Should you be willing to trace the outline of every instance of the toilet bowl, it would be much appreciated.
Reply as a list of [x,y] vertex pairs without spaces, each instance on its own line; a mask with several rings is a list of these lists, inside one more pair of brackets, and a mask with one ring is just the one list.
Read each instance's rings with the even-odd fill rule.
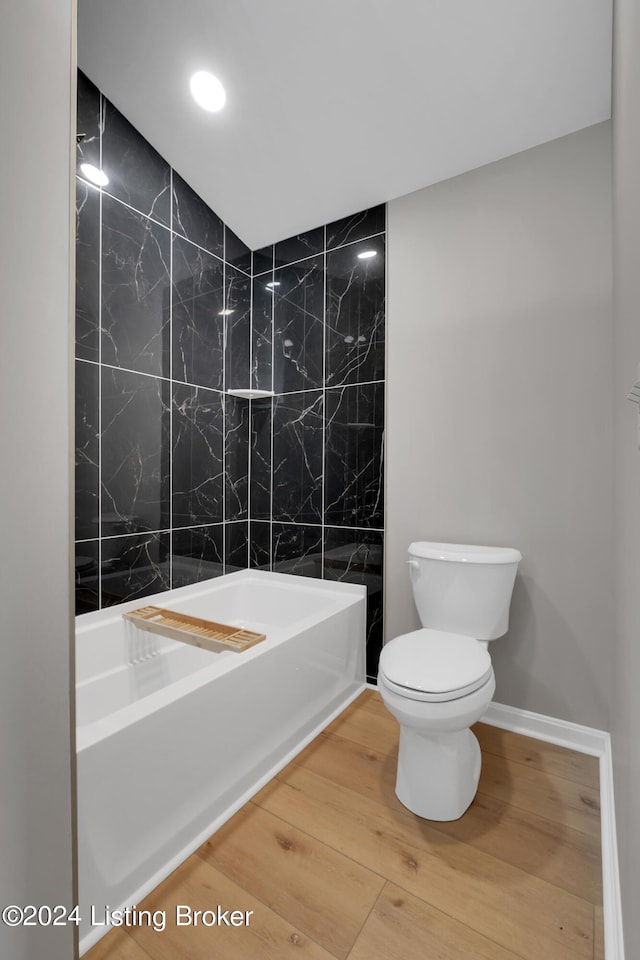
[[459,819],[475,797],[481,768],[480,746],[469,727],[483,716],[495,692],[495,680],[487,643],[508,629],[508,610],[520,553],[512,548],[494,548],[422,542],[411,544],[409,551],[412,587],[423,628],[393,639],[383,647],[379,663],[378,688],[385,705],[401,725],[395,793],[404,806],[422,818],[443,821]]

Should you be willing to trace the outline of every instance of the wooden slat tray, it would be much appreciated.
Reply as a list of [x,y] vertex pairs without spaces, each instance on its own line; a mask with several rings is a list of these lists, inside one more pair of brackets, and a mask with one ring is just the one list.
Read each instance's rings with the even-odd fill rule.
[[151,605],[123,613],[124,618],[134,623],[138,628],[197,646],[212,651],[232,650],[241,652],[265,639],[265,635],[244,629],[191,616],[174,611]]

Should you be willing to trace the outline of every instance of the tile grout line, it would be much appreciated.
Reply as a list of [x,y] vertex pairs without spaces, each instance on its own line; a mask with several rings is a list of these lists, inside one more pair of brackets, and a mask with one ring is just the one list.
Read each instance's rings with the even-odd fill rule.
[[224,223],[222,232],[223,248],[222,275],[222,385],[223,389],[221,401],[222,411],[222,555],[221,559],[223,575],[227,573],[226,525],[227,519],[227,441],[229,404],[226,394],[227,354],[227,332],[229,323],[227,314],[226,257],[226,231]]
[[169,171],[170,179],[170,211],[169,216],[171,227],[169,267],[170,277],[169,289],[170,293],[169,298],[169,488],[168,492],[169,510],[169,589],[173,589],[173,559],[174,555],[173,526],[173,400],[174,393],[173,374],[173,308],[174,268],[173,257],[174,251],[173,218],[174,196],[173,169],[170,165]]
[[[271,385],[272,395],[271,399],[270,440],[271,447],[270,452],[270,527],[269,554],[269,569],[272,573],[274,568],[273,545],[273,501],[274,479],[274,461],[273,457],[274,443],[275,408],[276,403],[275,392],[275,288],[272,284],[271,291]],[[275,277],[275,244],[272,244],[272,268],[271,275],[273,283]]]
[[327,419],[326,406],[327,328],[327,253],[326,246],[327,224],[323,228],[323,351],[322,374],[322,464],[321,509],[321,579],[325,580],[325,554],[326,550],[325,533],[326,480],[326,423]]
[[[247,456],[248,460],[247,467],[247,541],[246,568],[251,569],[251,550],[252,528],[251,503],[253,456],[253,400],[249,397],[248,416],[248,447]],[[253,302],[254,296],[253,263],[253,252],[250,252],[250,271],[251,275],[250,284],[249,331],[249,370],[248,383],[251,388],[253,373],[253,338],[254,316]]]
[[[102,259],[102,222],[103,212],[102,193],[100,190],[98,206],[98,444],[99,448],[98,453],[99,472],[98,481],[98,582],[97,586],[99,611],[103,608],[102,588],[103,544],[102,516],[103,510],[103,484],[102,480],[103,470],[102,407],[103,382],[102,347],[102,272],[103,268]],[[102,171],[103,157],[103,137],[105,110],[103,93],[99,92],[99,164]]]
[[[173,237],[185,241],[192,246],[198,249],[222,263],[224,258],[217,254],[176,230],[149,214],[142,211],[106,190],[99,187],[84,178],[76,173],[76,178],[87,186],[130,210],[137,215],[150,221],[154,224],[170,232]],[[251,275],[239,267],[231,263],[228,265],[240,273],[246,278],[250,279]],[[170,168],[172,178],[173,170],[174,169]]]

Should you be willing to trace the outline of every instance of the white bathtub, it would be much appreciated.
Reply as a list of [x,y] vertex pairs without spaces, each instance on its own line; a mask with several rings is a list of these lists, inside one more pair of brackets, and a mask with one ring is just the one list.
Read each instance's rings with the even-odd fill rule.
[[[136,904],[277,772],[363,689],[365,680],[365,587],[258,571],[244,571],[78,617],[76,642],[79,884],[82,953],[107,932],[107,928],[89,925],[90,907],[115,909]],[[242,653],[211,653],[186,644],[145,633],[123,619],[122,612],[151,603],[266,633],[268,638]]]

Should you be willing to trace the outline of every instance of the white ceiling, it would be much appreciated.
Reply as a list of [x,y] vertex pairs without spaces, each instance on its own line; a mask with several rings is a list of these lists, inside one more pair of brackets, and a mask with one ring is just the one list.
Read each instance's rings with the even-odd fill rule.
[[[79,0],[79,66],[222,218],[253,249],[605,120],[610,114],[612,0]],[[227,89],[227,106],[219,115],[202,112],[189,97],[189,78],[196,69],[209,69],[221,79]]]

